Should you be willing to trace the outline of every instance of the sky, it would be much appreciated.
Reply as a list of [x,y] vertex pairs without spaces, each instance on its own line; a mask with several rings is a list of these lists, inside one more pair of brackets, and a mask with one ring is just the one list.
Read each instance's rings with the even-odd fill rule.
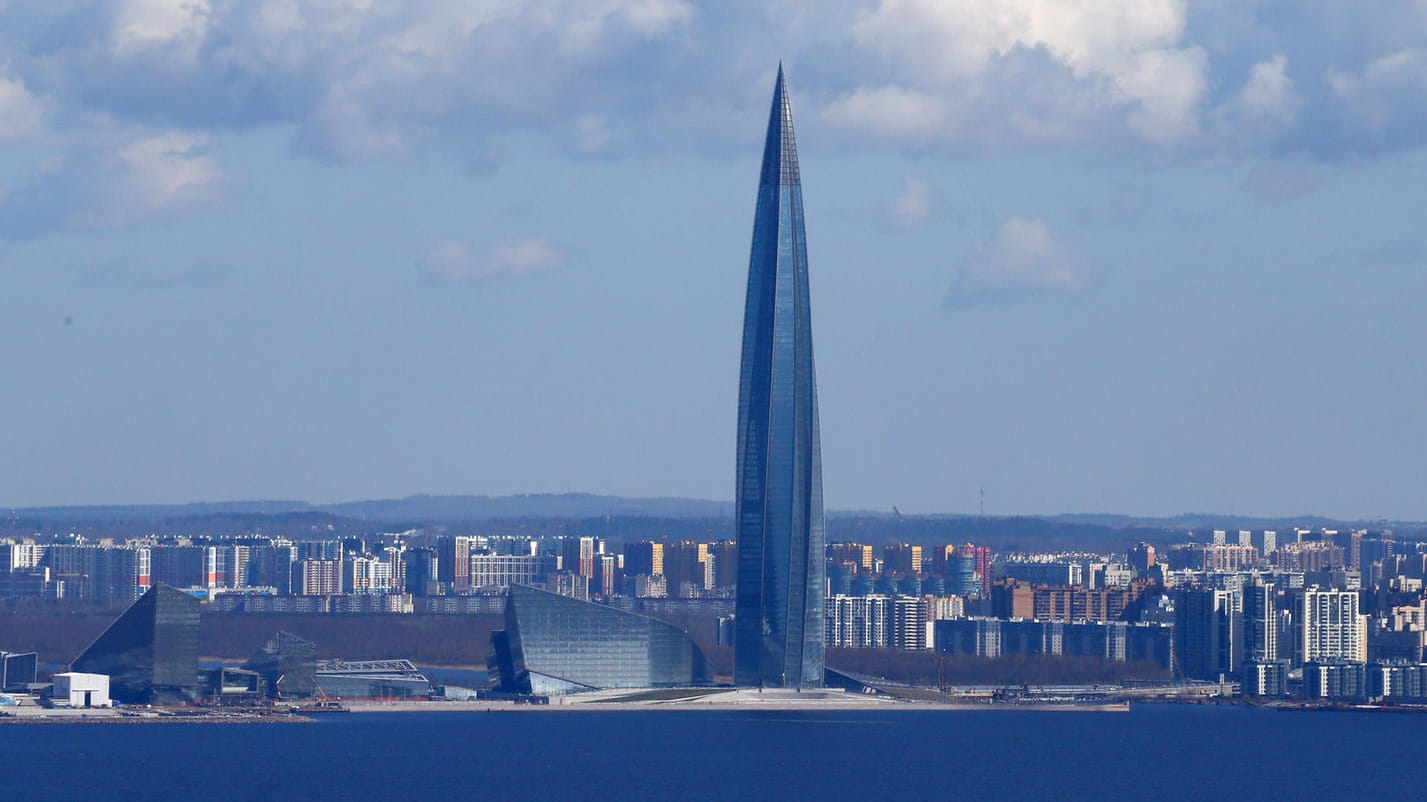
[[1380,0],[525,0],[127,0],[0,3],[0,504],[19,506],[279,499],[325,502],[430,494],[577,492],[732,499],[741,314],[761,147],[777,65],[787,68],[804,182],[827,506],[831,508],[974,513],[983,489],[987,514],[1206,512],[1427,520],[1427,374],[1420,354],[1427,339],[1427,0]]

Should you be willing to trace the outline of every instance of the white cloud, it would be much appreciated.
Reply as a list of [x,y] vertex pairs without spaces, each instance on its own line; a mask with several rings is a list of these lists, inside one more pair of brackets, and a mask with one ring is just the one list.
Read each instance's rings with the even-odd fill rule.
[[225,176],[206,136],[176,132],[167,132],[112,144],[82,143],[43,163],[33,173],[0,192],[0,238],[16,240],[33,239],[72,230],[94,230],[177,213],[216,199]]
[[13,128],[13,95],[45,109],[45,119],[147,132],[179,130],[197,134],[271,126],[293,132],[298,153],[333,162],[418,157],[437,149],[463,162],[524,148],[566,150],[616,157],[663,148],[724,150],[766,112],[762,97],[775,56],[788,58],[804,124],[823,125],[819,139],[846,137],[863,146],[950,153],[1066,144],[1190,155],[1276,148],[1287,153],[1354,153],[1427,143],[1427,18],[1422,1],[1358,0],[1351,8],[1325,0],[1306,0],[1301,13],[1267,23],[1252,4],[1211,0],[1108,0],[784,0],[727,4],[673,0],[127,0],[91,6],[0,3],[0,138]]
[[192,55],[207,29],[208,20],[212,10],[207,0],[127,0],[119,6],[113,34],[113,46],[116,53],[124,54],[159,46],[176,44],[181,45],[187,55]]
[[202,197],[222,178],[216,157],[208,151],[210,144],[208,138],[184,133],[170,132],[138,141],[123,147],[118,155],[125,169],[127,191],[132,195],[131,201],[154,207],[170,206]]
[[902,193],[891,202],[887,216],[892,225],[902,228],[914,228],[924,223],[930,212],[933,198],[931,189],[926,182],[918,179],[909,179]]
[[1286,56],[1280,53],[1253,66],[1245,83],[1236,95],[1217,110],[1219,133],[1228,144],[1250,145],[1271,143],[1281,137],[1295,123],[1304,103],[1288,73],[1288,62]]
[[1055,104],[1060,108],[1101,108],[1118,113],[1131,132],[1154,144],[1171,144],[1192,136],[1198,130],[1198,110],[1206,90],[1207,57],[1203,49],[1184,43],[1186,4],[1176,0],[883,0],[876,9],[861,17],[854,30],[859,44],[876,52],[898,80],[869,90],[861,86],[832,104],[833,116],[855,123],[891,118],[879,125],[925,136],[941,128],[952,139],[965,135],[962,126],[945,126],[945,108],[977,97],[986,86],[1012,84],[995,111],[1010,124],[992,124],[995,129],[1020,131],[1028,138],[1061,138],[1065,132],[1053,122],[1013,120],[1027,110],[1018,85],[1034,84],[1043,70],[1026,75],[1013,57],[1019,50],[1044,52],[1047,67],[1065,69],[1074,80],[1079,98]]
[[1199,132],[1198,112],[1206,87],[1207,56],[1201,48],[1192,48],[1183,50],[1152,50],[1137,54],[1129,68],[1114,78],[1117,88],[1139,105],[1126,116],[1129,127],[1153,144],[1170,145],[1184,141]]
[[1090,278],[1083,260],[1068,247],[1053,237],[1043,222],[1014,218],[1005,222],[995,236],[978,244],[958,269],[945,305],[952,309],[986,305],[1007,304],[1046,294],[1074,294],[1088,289]]
[[468,243],[456,241],[443,242],[418,263],[418,272],[424,279],[437,283],[456,283],[505,276],[521,276],[543,272],[561,266],[565,255],[542,239],[532,238],[495,244],[484,254],[477,254]]
[[1329,70],[1326,79],[1334,94],[1350,115],[1353,127],[1375,132],[1383,131],[1403,117],[1414,118],[1420,117],[1418,110],[1427,100],[1427,46],[1399,50],[1374,59],[1359,71]]
[[1140,53],[1172,46],[1182,37],[1185,24],[1185,4],[1179,0],[886,0],[859,21],[854,31],[862,42],[879,44],[898,60],[905,60],[942,81],[982,73],[995,58],[1018,46],[1034,48],[1042,45],[1084,77],[1095,71],[1112,75],[1125,70]]
[[691,3],[680,0],[633,0],[633,2],[617,3],[609,4],[618,8],[634,29],[649,37],[658,36],[688,24],[694,16],[694,7]]
[[1271,59],[1255,65],[1251,70],[1249,79],[1239,94],[1238,102],[1248,112],[1267,120],[1280,124],[1291,122],[1302,103],[1295,93],[1292,80],[1286,74],[1287,58],[1282,54],[1277,54]]
[[826,110],[825,115],[835,123],[867,131],[877,136],[897,141],[920,143],[935,141],[946,133],[949,122],[945,105],[941,99],[933,95],[896,86],[882,86],[869,88],[858,88],[849,95],[832,101]]
[[36,132],[40,129],[43,115],[41,105],[38,99],[30,93],[22,81],[15,79],[0,77],[0,141],[18,139]]

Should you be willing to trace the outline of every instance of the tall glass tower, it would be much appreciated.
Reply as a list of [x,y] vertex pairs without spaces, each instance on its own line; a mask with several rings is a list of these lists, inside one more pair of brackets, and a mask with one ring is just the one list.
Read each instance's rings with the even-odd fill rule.
[[818,412],[814,369],[802,196],[790,106],[784,74],[780,64],[770,112],[753,231],[743,334],[738,420],[736,516],[738,560],[735,630],[735,685],[748,687],[810,688],[823,686],[824,646],[824,519]]

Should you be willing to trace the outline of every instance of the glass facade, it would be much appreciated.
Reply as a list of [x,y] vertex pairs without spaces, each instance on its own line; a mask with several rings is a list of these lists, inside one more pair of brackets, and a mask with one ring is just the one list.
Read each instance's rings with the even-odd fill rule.
[[517,584],[510,589],[505,612],[505,630],[491,634],[492,676],[498,679],[503,692],[547,694],[593,689],[616,688],[682,687],[712,683],[712,667],[703,652],[682,630],[664,622],[602,605],[585,602]]
[[33,652],[23,653],[12,653],[0,651],[0,692],[26,692],[28,684],[37,682],[37,654]]
[[71,671],[109,675],[110,697],[126,704],[191,702],[197,697],[199,684],[198,649],[200,602],[192,596],[166,585],[156,585],[126,610],[71,666]]
[[823,686],[824,526],[820,445],[801,185],[787,85],[780,64],[770,113],[752,237],[742,348],[737,445],[736,520],[739,556],[735,626],[735,684],[741,686],[802,688]]
[[275,699],[306,698],[318,695],[318,688],[315,677],[316,665],[316,645],[296,635],[280,630],[264,647],[243,664],[242,668],[260,674],[264,696]]

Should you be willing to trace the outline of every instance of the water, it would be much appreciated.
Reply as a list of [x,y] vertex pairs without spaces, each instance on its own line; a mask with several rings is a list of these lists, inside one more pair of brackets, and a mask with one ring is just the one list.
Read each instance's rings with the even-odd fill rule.
[[312,725],[0,725],[6,796],[17,799],[338,799],[753,799],[1057,800],[1119,797],[1164,800],[1415,797],[1426,752],[1426,715],[1366,713],[1282,713],[1269,710],[1204,706],[1137,706],[1128,713],[878,711],[774,712],[770,711],[410,713],[332,715]]

